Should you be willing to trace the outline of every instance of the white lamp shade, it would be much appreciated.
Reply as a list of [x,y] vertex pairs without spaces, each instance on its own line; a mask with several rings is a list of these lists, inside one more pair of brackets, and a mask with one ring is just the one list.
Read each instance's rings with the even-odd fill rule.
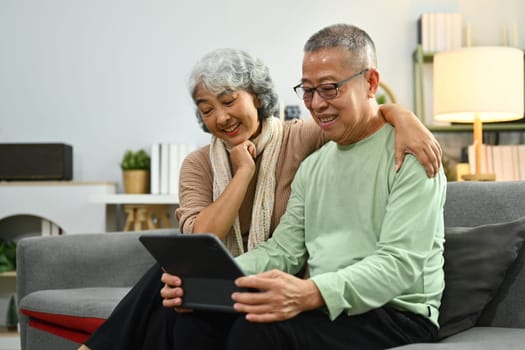
[[434,57],[433,86],[434,102],[434,119],[442,121],[472,123],[476,115],[483,122],[509,121],[523,118],[524,110],[524,53],[520,49],[508,47],[469,47],[455,50],[439,52]]

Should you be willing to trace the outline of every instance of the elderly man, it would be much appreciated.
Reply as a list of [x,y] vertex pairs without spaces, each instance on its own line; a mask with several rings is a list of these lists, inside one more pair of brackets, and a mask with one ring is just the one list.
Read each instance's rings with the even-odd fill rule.
[[[238,263],[250,275],[236,280],[237,286],[260,289],[260,293],[233,293],[237,314],[197,312],[184,314],[176,321],[174,332],[176,349],[380,349],[417,342],[431,342],[437,339],[439,306],[444,285],[443,262],[444,225],[443,220],[446,181],[442,169],[436,177],[428,179],[422,166],[411,156],[407,156],[401,170],[397,171],[391,166],[394,158],[394,129],[384,121],[375,99],[380,80],[374,44],[366,32],[352,25],[338,24],[323,29],[313,35],[305,45],[301,83],[293,88],[331,141],[304,161],[295,176],[287,209],[271,239],[238,258]],[[307,264],[309,268],[309,278],[300,278],[295,276]],[[180,281],[168,274],[163,282],[180,286]],[[173,306],[180,305],[180,298],[173,298]]]

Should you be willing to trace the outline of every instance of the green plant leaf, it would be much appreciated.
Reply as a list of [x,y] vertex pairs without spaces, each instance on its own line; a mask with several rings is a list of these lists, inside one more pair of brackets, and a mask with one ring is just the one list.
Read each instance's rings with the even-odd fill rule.
[[16,244],[12,241],[8,240],[0,239],[0,272],[12,271],[16,269]]
[[145,150],[141,149],[137,151],[128,150],[126,151],[120,164],[122,170],[150,170],[150,161],[151,163],[150,157]]

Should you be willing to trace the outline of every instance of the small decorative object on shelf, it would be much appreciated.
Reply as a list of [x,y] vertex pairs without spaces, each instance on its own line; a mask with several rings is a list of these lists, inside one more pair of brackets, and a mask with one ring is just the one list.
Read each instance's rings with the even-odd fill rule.
[[378,104],[393,103],[397,103],[397,98],[392,89],[387,84],[382,81],[380,81],[380,85],[378,90],[376,94],[376,100]]
[[299,106],[297,105],[287,105],[284,110],[285,121],[286,120],[299,119],[300,117],[301,111]]
[[142,149],[137,151],[127,150],[120,164],[121,168],[123,171],[123,177],[124,193],[150,193],[150,156]]
[[9,331],[13,331],[17,329],[18,320],[19,320],[17,308],[16,303],[15,295],[11,295],[9,299],[8,308],[7,307],[6,324],[7,328]]
[[4,180],[9,181],[68,181],[73,179],[73,146],[62,143],[0,143],[0,181]]

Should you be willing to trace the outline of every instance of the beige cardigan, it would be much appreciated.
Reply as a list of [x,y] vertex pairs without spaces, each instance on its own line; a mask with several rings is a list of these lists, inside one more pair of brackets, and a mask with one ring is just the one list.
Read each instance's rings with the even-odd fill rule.
[[[320,129],[311,119],[307,121],[296,119],[284,123],[283,141],[276,169],[276,186],[275,199],[270,232],[273,232],[285,210],[291,190],[290,185],[301,161],[326,142]],[[175,211],[181,232],[191,234],[196,216],[213,201],[213,177],[209,151],[210,146],[207,145],[189,154],[184,161],[181,168],[179,188],[179,208]],[[257,174],[261,163],[262,154],[255,159],[257,171],[250,184],[239,213],[241,231],[246,245],[251,220],[251,214],[256,185]]]

